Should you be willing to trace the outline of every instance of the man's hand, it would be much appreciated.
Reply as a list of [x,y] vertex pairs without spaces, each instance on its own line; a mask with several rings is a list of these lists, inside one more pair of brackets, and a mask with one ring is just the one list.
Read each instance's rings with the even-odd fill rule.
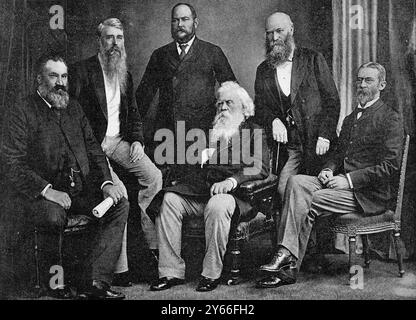
[[123,196],[123,191],[121,187],[116,185],[107,184],[103,187],[102,191],[104,196],[104,198],[111,197],[113,200],[115,205],[116,204],[117,204]]
[[53,188],[48,188],[45,193],[44,195],[45,199],[46,199],[52,202],[56,203],[62,207],[66,210],[69,210],[71,206],[71,200],[68,194],[64,192],[52,189]]
[[316,154],[319,156],[326,154],[329,149],[330,145],[330,143],[328,141],[321,139],[318,138],[318,140],[316,146]]
[[219,194],[223,194],[228,193],[232,190],[234,185],[233,184],[231,180],[228,179],[221,182],[215,183],[211,186],[210,193],[211,198],[214,195]]
[[272,123],[272,126],[273,138],[276,142],[280,142],[285,144],[288,142],[287,131],[286,127],[280,119],[276,118]]
[[140,142],[136,141],[132,143],[130,149],[130,162],[135,162],[142,159],[144,155],[144,150]]
[[325,169],[321,171],[318,176],[319,181],[324,185],[326,185],[329,180],[333,178],[333,171],[328,169]]
[[344,189],[342,190],[350,189],[349,183],[348,180],[345,175],[338,175],[328,180],[327,187],[333,189]]

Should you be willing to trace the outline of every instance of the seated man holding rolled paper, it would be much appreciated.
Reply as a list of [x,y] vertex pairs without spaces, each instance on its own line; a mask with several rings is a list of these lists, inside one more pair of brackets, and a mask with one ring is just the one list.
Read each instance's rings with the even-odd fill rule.
[[[159,243],[159,280],[150,287],[151,291],[161,291],[184,282],[185,274],[185,262],[181,256],[181,232],[183,219],[189,217],[200,217],[204,219],[205,225],[205,239],[206,246],[201,279],[196,289],[198,291],[212,291],[218,286],[223,267],[223,262],[229,235],[232,217],[250,212],[251,205],[239,198],[234,191],[244,182],[254,180],[264,179],[268,176],[269,155],[265,135],[262,129],[251,121],[254,111],[253,101],[245,90],[235,82],[224,82],[218,90],[217,95],[217,114],[213,123],[213,128],[210,132],[210,148],[197,148],[199,156],[198,163],[194,165],[189,175],[183,177],[173,186],[165,188],[164,198],[158,215],[156,219],[156,226]],[[188,156],[192,153],[187,152],[187,163],[191,162]]]
[[127,219],[129,207],[128,201],[123,196],[121,189],[113,184],[106,158],[96,140],[80,105],[68,95],[67,65],[62,57],[50,53],[39,60],[36,72],[37,90],[22,103],[10,109],[6,124],[5,137],[2,152],[5,159],[6,173],[9,189],[9,203],[19,203],[22,207],[22,212],[13,212],[9,214],[21,214],[24,219],[48,237],[48,247],[41,248],[40,253],[42,285],[46,287],[50,295],[60,298],[75,298],[69,288],[65,286],[51,288],[49,271],[51,266],[60,265],[61,257],[59,239],[66,225],[67,217],[75,214],[90,215],[93,219],[97,219],[92,213],[92,209],[106,198],[110,197],[115,204],[99,219],[99,224],[91,252],[85,264],[84,297],[98,299],[123,299],[124,295],[112,290],[110,284],[115,265],[120,254],[123,232]]

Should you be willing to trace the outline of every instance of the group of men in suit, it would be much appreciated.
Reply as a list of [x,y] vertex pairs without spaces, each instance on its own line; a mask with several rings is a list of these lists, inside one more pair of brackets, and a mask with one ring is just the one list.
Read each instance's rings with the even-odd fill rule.
[[[355,112],[346,118],[338,140],[336,130],[339,113],[339,98],[333,79],[323,56],[316,51],[296,46],[293,37],[294,27],[289,15],[277,12],[266,19],[266,60],[258,66],[256,75],[254,104],[248,93],[237,82],[229,62],[219,47],[196,37],[198,21],[195,9],[190,4],[180,3],[172,8],[171,30],[173,42],[154,51],[134,97],[132,75],[127,71],[123,26],[117,18],[104,20],[97,29],[99,53],[68,68],[62,57],[50,55],[40,60],[37,72],[37,91],[25,103],[12,109],[8,118],[3,149],[6,161],[8,179],[15,199],[25,204],[26,215],[35,226],[44,227],[56,234],[63,231],[68,214],[89,212],[103,196],[112,198],[116,204],[99,221],[100,227],[89,259],[84,294],[87,298],[122,299],[124,295],[111,289],[114,272],[123,275],[128,269],[125,247],[128,203],[124,186],[109,166],[106,158],[134,176],[140,186],[138,197],[142,228],[149,248],[158,260],[159,279],[151,286],[151,290],[161,291],[184,282],[185,264],[181,256],[181,231],[183,218],[190,216],[204,216],[206,248],[201,279],[197,291],[211,291],[218,287],[232,216],[250,211],[251,206],[233,193],[243,182],[266,178],[268,174],[268,146],[275,142],[285,145],[287,158],[279,177],[278,191],[282,208],[278,232],[277,250],[270,263],[259,268],[268,275],[258,282],[258,287],[267,288],[294,283],[316,217],[331,212],[341,215],[356,210],[372,215],[381,213],[390,203],[393,197],[389,182],[398,170],[403,132],[399,115],[380,100],[379,96],[386,84],[385,68],[376,63],[365,64],[358,70],[357,99],[365,111]],[[208,159],[229,159],[188,166],[186,170],[176,167],[173,174],[175,183],[162,188],[162,173],[143,150],[155,147],[143,139],[143,120],[157,91],[159,95],[155,129],[168,128],[174,132],[177,121],[184,121],[187,130],[197,128],[210,133]],[[151,202],[162,189],[164,196],[154,224],[147,211]],[[262,148],[249,148],[251,163],[233,162],[236,148],[241,155],[245,145],[253,146],[257,144]],[[69,297],[68,290],[64,287],[52,292],[62,297]],[[55,252],[50,263],[55,264],[60,253]]]

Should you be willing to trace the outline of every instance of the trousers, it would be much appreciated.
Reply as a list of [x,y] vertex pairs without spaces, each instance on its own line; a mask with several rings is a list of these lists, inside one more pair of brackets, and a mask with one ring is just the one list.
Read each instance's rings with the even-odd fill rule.
[[102,144],[103,150],[107,157],[115,162],[127,171],[135,176],[140,187],[138,194],[138,205],[140,209],[141,223],[142,230],[149,249],[157,249],[157,239],[155,225],[149,216],[146,211],[151,202],[155,196],[162,188],[162,173],[148,157],[145,153],[141,160],[134,162],[130,162],[130,144],[119,137],[105,137],[105,138]]
[[307,246],[311,231],[317,217],[321,217],[336,214],[341,215],[355,212],[360,209],[352,189],[328,189],[321,183],[317,177],[304,175],[296,175],[289,178],[287,184],[283,203],[283,207],[277,233],[277,245],[283,246],[289,250],[298,260],[297,268],[299,269],[306,251]]
[[221,275],[223,267],[223,260],[226,250],[230,229],[231,219],[236,207],[236,203],[234,197],[228,194],[221,194],[215,195],[207,201],[202,201],[198,198],[179,195],[168,191],[164,196],[159,215],[156,219],[156,225],[159,241],[159,277],[173,277],[181,279],[185,279],[185,262],[181,257],[181,248],[182,226],[183,219],[187,217],[199,216],[204,218],[205,226],[205,241],[206,245],[203,263],[202,276],[213,279],[218,279]]
[[[127,220],[129,208],[129,202],[123,197],[118,204],[110,209],[98,222],[98,227],[92,245],[92,251],[85,265],[83,278],[87,280],[100,280],[110,284],[111,282],[116,263],[120,256],[122,244],[123,234]],[[82,193],[83,195],[72,199],[71,208],[67,211],[57,204],[53,202],[43,199],[33,201],[28,204],[33,224],[40,230],[50,236],[49,244],[44,251],[45,260],[47,264],[44,272],[48,273],[50,266],[60,263],[61,254],[59,251],[60,245],[56,241],[57,237],[63,230],[66,224],[67,216],[74,214],[84,214],[89,213],[92,218],[92,208],[102,200],[94,195]]]

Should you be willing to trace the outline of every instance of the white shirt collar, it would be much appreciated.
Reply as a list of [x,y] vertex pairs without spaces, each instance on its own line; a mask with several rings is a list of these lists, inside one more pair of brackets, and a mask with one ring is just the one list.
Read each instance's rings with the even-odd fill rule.
[[50,108],[52,108],[51,104],[46,100],[42,96],[39,91],[38,89],[37,92],[38,94],[48,106]]
[[376,98],[366,103],[365,106],[361,106],[359,103],[358,107],[360,107],[364,109],[365,109],[371,106],[375,103],[380,99],[380,97],[376,97]]
[[[187,44],[186,49],[185,47],[185,51],[187,54],[194,41],[196,36],[194,35],[191,40],[190,40],[187,42],[182,44]],[[181,52],[181,50],[180,45],[176,40],[176,45],[179,55]]]

